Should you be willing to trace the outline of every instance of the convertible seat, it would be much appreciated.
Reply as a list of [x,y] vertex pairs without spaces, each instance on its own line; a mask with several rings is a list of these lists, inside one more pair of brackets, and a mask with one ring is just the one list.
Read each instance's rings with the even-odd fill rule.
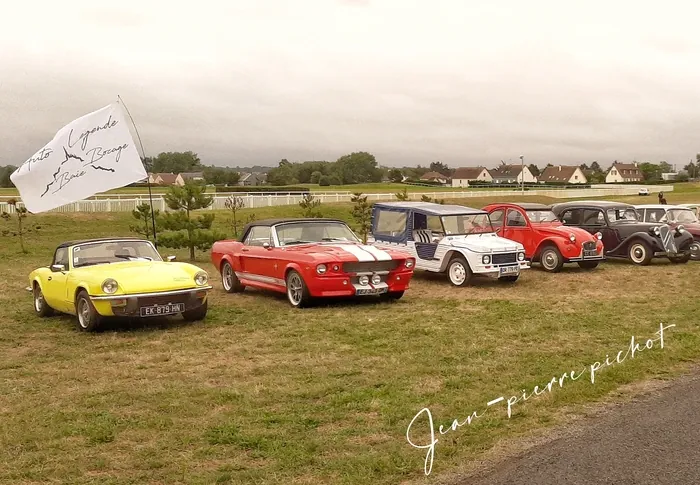
[[433,243],[432,231],[428,230],[413,230],[413,237],[416,242],[431,244]]

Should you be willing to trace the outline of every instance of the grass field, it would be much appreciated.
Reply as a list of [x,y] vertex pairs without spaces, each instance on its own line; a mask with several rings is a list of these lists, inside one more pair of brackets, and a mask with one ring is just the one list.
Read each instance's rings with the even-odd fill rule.
[[[250,290],[238,295],[225,294],[206,253],[198,253],[198,263],[210,273],[215,287],[207,320],[189,325],[178,319],[112,323],[100,334],[80,334],[69,315],[40,319],[33,314],[25,276],[37,266],[48,264],[56,244],[66,239],[129,234],[127,214],[30,215],[29,254],[22,254],[15,239],[0,238],[0,482],[11,484],[58,483],[95,484],[200,484],[223,483],[356,484],[435,483],[470,469],[473,463],[518,437],[530,436],[581,413],[587,404],[615,398],[617,389],[648,378],[669,378],[699,359],[700,327],[696,316],[700,263],[674,265],[659,260],[647,268],[610,260],[590,273],[568,266],[561,274],[549,275],[537,269],[528,270],[513,287],[484,279],[468,289],[451,287],[442,276],[416,273],[411,288],[398,303],[337,302],[295,312],[281,296]],[[431,479],[423,477],[424,452],[408,446],[405,436],[408,424],[421,407],[431,408],[436,428],[484,409],[486,401],[547,384],[551,378],[625,351],[632,335],[643,341],[654,336],[660,322],[677,325],[667,332],[664,350],[654,348],[600,372],[594,384],[582,379],[516,405],[509,420],[502,405],[457,431],[439,437]],[[255,217],[300,215],[298,206],[255,209]],[[323,206],[326,216],[349,219],[350,205]],[[700,194],[691,190],[669,196],[669,204],[700,200]],[[414,428],[416,441],[428,442],[427,427]],[[227,230],[226,214],[217,212],[218,229]],[[493,199],[469,199],[468,206],[481,207]],[[652,198],[628,197],[627,202],[647,202]],[[186,258],[186,250],[176,250],[179,260]],[[545,197],[516,199],[549,202]]]

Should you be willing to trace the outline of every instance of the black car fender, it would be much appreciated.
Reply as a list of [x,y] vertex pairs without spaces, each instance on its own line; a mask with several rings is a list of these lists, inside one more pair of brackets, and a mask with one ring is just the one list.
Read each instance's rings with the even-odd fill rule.
[[665,251],[664,250],[663,246],[658,238],[651,235],[646,232],[640,231],[632,234],[626,238],[616,247],[605,252],[608,253],[616,253],[620,251],[624,251],[626,252],[630,245],[635,242],[640,240],[644,242],[655,252]]

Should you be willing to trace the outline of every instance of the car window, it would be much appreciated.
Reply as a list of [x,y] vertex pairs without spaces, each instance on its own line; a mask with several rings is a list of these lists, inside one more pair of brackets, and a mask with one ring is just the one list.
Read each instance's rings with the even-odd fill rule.
[[507,217],[506,224],[509,227],[523,227],[527,225],[525,218],[522,213],[514,209],[509,209],[507,213]]
[[249,232],[244,242],[245,245],[252,246],[263,246],[264,243],[272,244],[271,237],[271,231],[269,226],[253,226]]
[[69,264],[68,265],[69,260],[68,255],[68,248],[58,248],[56,251],[54,260],[53,264],[61,264],[68,268]]
[[432,231],[433,234],[444,235],[442,223],[439,216],[427,216],[427,226],[428,230]]
[[666,211],[663,209],[646,209],[644,219],[645,222],[665,222]]
[[582,212],[580,209],[571,209],[564,212],[561,217],[562,222],[566,225],[579,225],[581,220]]
[[503,225],[504,209],[500,209],[492,212],[489,216],[492,226],[496,231],[500,230]]
[[605,225],[605,220],[603,212],[601,210],[593,209],[583,209],[583,220],[581,225],[590,226],[601,226]]
[[373,234],[378,235],[393,236],[405,233],[407,218],[407,213],[403,212],[383,210],[379,210],[376,214],[376,220],[374,225]]

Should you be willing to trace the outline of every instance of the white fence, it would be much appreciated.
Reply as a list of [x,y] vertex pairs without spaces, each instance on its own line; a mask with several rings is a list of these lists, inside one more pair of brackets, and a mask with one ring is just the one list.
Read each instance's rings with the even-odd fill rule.
[[[520,190],[489,190],[469,189],[461,191],[408,192],[409,200],[419,200],[424,196],[440,199],[461,199],[490,197],[541,196],[556,198],[574,198],[637,195],[640,187],[627,185],[611,186],[606,185],[588,189],[531,189],[524,192]],[[67,204],[50,212],[122,212],[135,210],[138,205],[149,202],[148,194],[136,196],[132,195],[126,198],[90,199]],[[229,195],[235,195],[243,200],[245,208],[256,208],[276,206],[297,205],[302,199],[304,194],[270,194],[242,193],[222,194],[214,194],[214,202],[207,210],[225,209],[225,202]],[[312,192],[312,195],[323,203],[351,202],[352,192]],[[369,202],[397,200],[396,193],[366,193]],[[153,195],[154,207],[162,211],[168,210],[161,193]],[[0,202],[0,212],[14,213],[14,207],[4,202]],[[656,185],[653,191],[673,192],[673,185],[664,186]]]

